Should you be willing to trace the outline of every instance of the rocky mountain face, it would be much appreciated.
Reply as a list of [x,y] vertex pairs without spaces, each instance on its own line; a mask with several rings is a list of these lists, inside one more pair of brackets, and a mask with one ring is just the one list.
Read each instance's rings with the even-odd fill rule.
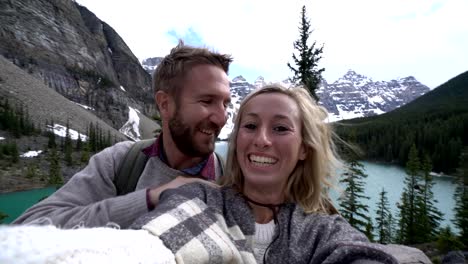
[[412,76],[389,81],[373,81],[372,79],[349,70],[345,75],[333,83],[329,84],[324,80],[317,93],[320,99],[320,103],[327,109],[330,114],[330,121],[375,115],[385,113],[397,108],[408,103],[429,91],[430,88],[420,83]]
[[146,72],[152,76],[153,73],[161,61],[162,61],[163,57],[151,57],[153,58],[148,58],[142,61],[142,66]]
[[102,21],[86,8],[70,0],[1,0],[0,5],[0,54],[71,101],[93,108],[94,114],[113,127],[118,129],[127,121],[130,106],[149,116],[155,113],[151,84],[151,78],[122,39],[109,25]]

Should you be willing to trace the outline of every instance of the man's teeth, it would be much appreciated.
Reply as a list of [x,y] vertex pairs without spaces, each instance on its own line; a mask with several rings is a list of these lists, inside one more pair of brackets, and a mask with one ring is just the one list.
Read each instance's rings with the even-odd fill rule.
[[250,155],[249,160],[250,158],[250,161],[258,165],[263,165],[263,166],[275,164],[277,161],[278,160],[268,157],[262,156]]
[[212,130],[200,129],[200,133],[201,132],[205,134],[210,135],[214,134],[214,132]]

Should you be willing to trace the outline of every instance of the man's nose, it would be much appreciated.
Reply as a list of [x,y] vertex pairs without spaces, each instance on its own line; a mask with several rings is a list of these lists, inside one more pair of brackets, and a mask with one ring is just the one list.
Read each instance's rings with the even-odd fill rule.
[[222,102],[221,104],[217,104],[216,107],[213,108],[209,118],[211,122],[212,122],[217,125],[221,128],[224,126],[227,120],[227,109]]

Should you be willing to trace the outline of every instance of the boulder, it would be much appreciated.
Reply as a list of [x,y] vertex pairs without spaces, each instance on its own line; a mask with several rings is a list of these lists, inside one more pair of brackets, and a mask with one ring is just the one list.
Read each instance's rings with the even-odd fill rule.
[[385,246],[385,251],[388,253],[392,255],[397,259],[399,263],[404,264],[432,264],[432,263],[428,257],[424,254],[424,252],[416,248],[395,244],[390,244]]

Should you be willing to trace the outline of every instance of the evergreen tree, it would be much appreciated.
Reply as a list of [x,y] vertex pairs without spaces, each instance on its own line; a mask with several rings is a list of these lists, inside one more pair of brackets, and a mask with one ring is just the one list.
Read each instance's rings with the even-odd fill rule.
[[76,144],[76,149],[77,151],[81,151],[83,143],[82,138],[81,140],[81,135],[82,134],[78,133],[78,136]]
[[19,152],[18,147],[16,142],[12,142],[10,145],[10,151],[11,159],[12,163],[18,163],[19,161]]
[[46,123],[47,134],[48,138],[48,148],[56,148],[57,144],[56,143],[56,137],[54,131],[54,123],[52,119],[51,124],[52,125],[50,125]]
[[81,156],[80,161],[84,164],[88,162],[90,157],[90,147],[89,140],[87,143],[86,141],[81,152]]
[[421,241],[428,242],[433,241],[437,237],[440,225],[443,218],[443,214],[438,210],[434,204],[438,201],[434,199],[434,195],[432,189],[435,184],[430,174],[432,167],[430,158],[426,154],[424,161],[422,165],[422,169],[424,178],[423,185],[419,188],[418,192],[420,193],[420,204],[418,210],[418,215],[417,217],[419,226],[418,231],[420,234]]
[[73,165],[72,154],[72,142],[69,129],[69,122],[67,121],[65,138],[64,147],[64,155],[65,153],[64,159],[66,163],[67,166],[71,166]]
[[368,212],[368,206],[362,202],[363,199],[370,199],[363,194],[366,175],[363,170],[363,166],[357,159],[357,155],[351,150],[345,154],[347,166],[344,173],[342,175],[340,181],[344,186],[344,193],[338,198],[341,214],[352,226],[364,233],[366,233],[366,228],[370,220]]
[[319,99],[316,92],[322,79],[321,75],[325,68],[318,68],[318,63],[322,57],[323,47],[316,48],[316,40],[309,46],[308,40],[313,30],[310,29],[310,21],[307,16],[305,4],[302,8],[299,30],[300,36],[294,43],[294,49],[297,50],[298,54],[292,53],[293,60],[296,67],[288,63],[288,67],[293,71],[294,75],[291,79],[293,83],[302,85],[309,90],[310,93],[317,102]]
[[49,179],[48,183],[50,184],[57,185],[62,185],[63,183],[63,178],[61,173],[61,169],[59,157],[56,148],[52,148],[50,149],[49,150]]
[[454,197],[456,202],[455,209],[455,217],[453,222],[457,226],[460,231],[460,240],[464,245],[468,247],[468,147],[464,147],[459,159],[459,166],[457,170],[457,184],[456,191]]
[[416,243],[417,226],[416,219],[417,211],[416,213],[417,205],[417,194],[415,189],[418,185],[417,177],[419,173],[420,167],[420,162],[418,156],[418,152],[415,145],[413,144],[410,150],[407,163],[406,170],[407,175],[405,179],[405,183],[406,185],[402,194],[401,204],[400,209],[400,226],[399,235],[400,243],[411,244]]
[[389,206],[389,202],[387,197],[387,193],[383,187],[382,190],[379,194],[379,200],[377,204],[377,208],[376,213],[377,215],[375,220],[378,234],[378,238],[377,242],[383,244],[387,244],[393,242],[393,236],[392,238],[393,232],[392,227],[393,221],[391,212]]

